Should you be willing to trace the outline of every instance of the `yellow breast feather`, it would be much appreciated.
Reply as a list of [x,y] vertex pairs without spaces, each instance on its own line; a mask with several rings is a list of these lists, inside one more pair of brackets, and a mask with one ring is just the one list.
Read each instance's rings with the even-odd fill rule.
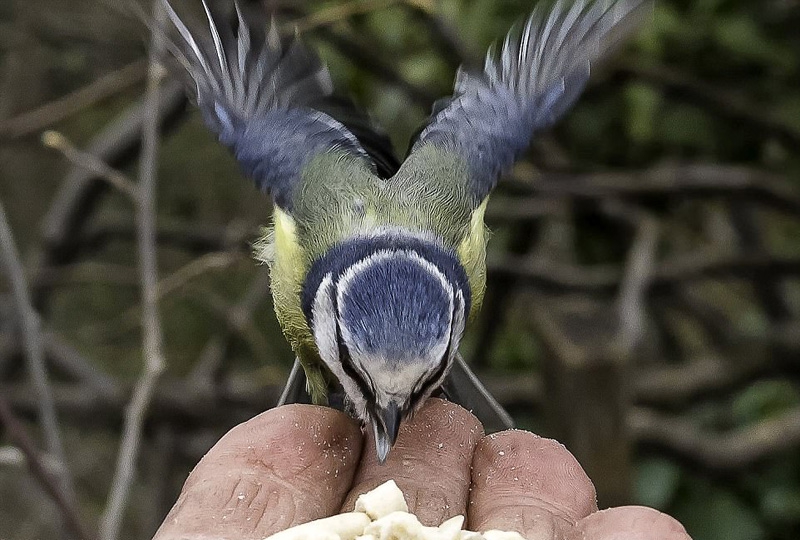
[[307,323],[301,304],[301,291],[308,268],[308,256],[298,241],[297,228],[294,219],[287,213],[276,207],[273,214],[273,228],[256,245],[255,257],[270,266],[271,287],[275,311],[283,332],[303,366],[306,374],[307,382],[307,390],[315,403],[324,403],[326,399],[326,380],[320,369],[321,365],[312,333]]
[[477,315],[483,300],[486,284],[486,254],[487,232],[484,222],[485,209],[488,202],[488,197],[473,211],[467,232],[457,249],[457,255],[467,274],[472,297],[472,304],[469,317],[470,321]]

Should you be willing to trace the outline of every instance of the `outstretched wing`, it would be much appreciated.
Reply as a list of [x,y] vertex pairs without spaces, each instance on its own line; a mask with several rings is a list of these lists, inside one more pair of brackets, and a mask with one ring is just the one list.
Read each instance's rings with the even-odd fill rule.
[[238,2],[234,2],[235,12],[231,17],[223,17],[211,10],[205,0],[202,4],[208,21],[208,35],[193,34],[166,0],[162,0],[170,20],[177,31],[176,41],[168,41],[172,54],[184,67],[205,122],[233,152],[247,175],[284,210],[291,211],[294,192],[306,164],[321,153],[338,152],[346,159],[360,160],[375,173],[388,178],[397,170],[397,164],[388,137],[374,128],[365,115],[358,112],[349,102],[332,97],[333,88],[328,71],[316,55],[304,47],[295,36],[286,40],[280,36],[276,24],[243,12]]
[[590,76],[592,65],[635,28],[648,0],[558,0],[550,11],[544,10],[541,2],[521,30],[512,31],[506,38],[499,53],[493,49],[489,50],[482,73],[472,74],[460,70],[456,80],[454,96],[436,106],[427,126],[421,130],[407,160],[414,161],[415,156],[426,156],[425,147],[432,145],[447,152],[454,152],[465,162],[470,176],[469,187],[476,206],[491,192],[501,174],[506,172],[530,143],[533,134],[551,126],[571,107],[582,92]]

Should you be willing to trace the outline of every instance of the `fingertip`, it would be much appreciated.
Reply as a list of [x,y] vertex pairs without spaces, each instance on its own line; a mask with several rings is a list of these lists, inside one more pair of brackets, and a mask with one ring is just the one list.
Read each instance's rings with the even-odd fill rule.
[[384,464],[378,464],[372,434],[365,437],[363,456],[353,487],[343,506],[344,511],[351,510],[358,496],[391,479],[395,481],[404,493],[411,511],[415,513],[424,524],[437,524],[453,516],[465,513],[470,482],[470,466],[475,445],[483,435],[483,427],[473,414],[456,404],[436,398],[429,398],[421,409],[411,418],[402,423],[397,441]]
[[469,510],[469,524],[474,530],[499,529],[513,529],[527,537],[542,537],[546,534],[563,534],[577,521],[597,510],[594,486],[573,455],[559,442],[519,430],[509,430],[484,437],[477,445],[473,459],[472,488]]
[[[290,404],[268,410],[234,427],[212,448],[203,461],[219,456],[224,456],[234,450],[239,456],[253,450],[257,453],[268,445],[272,451],[277,451],[297,440],[304,445],[297,448],[297,453],[291,452],[286,457],[288,461],[293,461],[296,455],[302,455],[307,452],[320,452],[332,444],[332,440],[321,437],[322,434],[328,435],[350,447],[357,448],[361,441],[361,431],[358,422],[343,412],[327,407],[302,404]],[[315,445],[306,446],[309,436]]]
[[587,537],[596,540],[692,540],[682,524],[670,516],[652,508],[641,506],[623,506],[596,512],[585,517],[578,522],[569,540],[582,540]]
[[337,513],[352,481],[361,452],[362,437],[359,425],[345,414],[329,408],[307,405],[289,405],[267,411],[231,429],[208,453],[193,470],[185,484],[180,497],[156,536],[160,539],[189,537],[193,534],[216,534],[227,537],[260,538],[295,525]]

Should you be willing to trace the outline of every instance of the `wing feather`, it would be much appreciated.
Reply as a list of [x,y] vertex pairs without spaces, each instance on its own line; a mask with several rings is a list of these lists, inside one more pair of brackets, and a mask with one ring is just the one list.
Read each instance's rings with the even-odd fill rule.
[[444,104],[438,102],[427,126],[422,129],[411,148],[409,160],[424,146],[429,145],[460,155],[468,166],[475,205],[479,204],[492,190],[501,174],[507,171],[529,144],[534,134],[551,126],[571,107],[582,92],[590,76],[592,65],[607,55],[620,40],[635,29],[650,0],[557,0],[548,12],[539,3],[523,26],[510,32],[498,50],[492,46],[487,54],[483,71],[476,74],[460,70],[456,78],[454,96]]
[[289,211],[304,168],[311,159],[325,152],[336,152],[348,159],[359,160],[376,174],[393,174],[398,166],[388,138],[349,102],[336,108],[342,119],[330,115],[321,105],[332,98],[333,86],[328,71],[315,54],[302,45],[297,37],[281,38],[276,24],[244,11],[234,0],[232,17],[222,17],[211,8],[206,0],[201,0],[207,28],[204,32],[192,33],[167,0],[162,0],[170,21],[177,32],[176,41],[169,41],[169,49],[188,75],[190,86],[205,122],[233,152],[244,170],[261,190],[270,194],[277,205]]

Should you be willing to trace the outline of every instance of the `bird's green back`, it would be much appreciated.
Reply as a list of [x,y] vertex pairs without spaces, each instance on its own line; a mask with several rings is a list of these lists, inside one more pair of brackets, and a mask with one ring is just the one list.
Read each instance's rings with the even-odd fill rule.
[[456,252],[468,275],[472,294],[472,314],[479,308],[485,287],[485,237],[483,218],[484,203],[473,201],[468,192],[468,176],[462,159],[430,145],[406,161],[394,177],[381,180],[364,163],[335,152],[320,155],[309,163],[298,186],[291,213],[275,208],[273,229],[255,254],[270,264],[275,309],[285,333],[297,354],[306,365],[315,363],[316,346],[301,307],[301,290],[310,265],[335,245],[354,236],[368,236],[384,230],[401,229],[433,239]]

